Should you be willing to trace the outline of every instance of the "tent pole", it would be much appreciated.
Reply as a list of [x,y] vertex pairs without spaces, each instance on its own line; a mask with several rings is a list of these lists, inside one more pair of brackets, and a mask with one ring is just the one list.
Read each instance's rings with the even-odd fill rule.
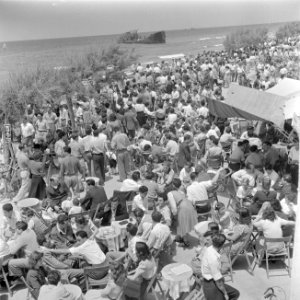
[[[298,188],[297,203],[296,222],[294,238],[293,256],[292,263],[291,281],[290,290],[290,295],[289,300],[297,300],[299,299],[300,291],[300,273],[299,269],[300,263],[300,192],[300,169],[299,167],[298,174]],[[298,134],[298,138],[299,141],[300,132],[300,117],[295,116],[294,114],[293,124],[294,122],[293,126]],[[300,160],[300,151],[299,153],[299,162]],[[299,145],[300,147],[300,140],[299,142],[298,140]]]

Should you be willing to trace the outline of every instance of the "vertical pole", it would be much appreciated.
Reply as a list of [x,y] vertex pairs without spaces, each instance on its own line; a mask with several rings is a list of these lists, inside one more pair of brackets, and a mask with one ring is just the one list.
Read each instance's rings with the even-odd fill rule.
[[[290,295],[289,300],[297,300],[299,299],[300,291],[300,273],[299,269],[300,263],[300,170],[299,168],[298,175],[298,189],[297,204],[298,202],[296,216],[297,214],[296,222],[294,238],[293,256],[292,265],[291,280],[290,291]],[[298,138],[300,135],[300,117],[295,116],[294,114],[293,124],[294,122],[293,126],[296,130],[298,134]],[[299,158],[300,160],[300,156],[299,154]]]

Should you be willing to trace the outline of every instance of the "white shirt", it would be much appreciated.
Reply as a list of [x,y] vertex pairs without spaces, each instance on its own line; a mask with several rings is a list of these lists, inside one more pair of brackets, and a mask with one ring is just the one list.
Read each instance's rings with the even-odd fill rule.
[[171,234],[169,227],[167,225],[159,223],[155,224],[152,230],[148,239],[147,244],[149,248],[160,249],[170,236]]
[[221,273],[221,264],[220,255],[213,246],[209,246],[204,253],[201,264],[201,269],[202,275],[204,279],[209,280],[214,279],[212,280],[217,281],[219,280],[223,277]]
[[244,179],[248,179],[249,181],[249,186],[255,187],[255,175],[250,174],[249,175],[245,169],[242,169],[232,174],[232,179],[236,181],[240,186],[241,184],[241,183]]
[[147,210],[145,206],[146,206],[140,195],[136,195],[133,200],[132,207],[132,212],[135,208],[139,208],[143,210],[144,211],[146,211]]
[[187,199],[193,203],[194,205],[197,201],[201,201],[208,200],[208,196],[207,189],[208,188],[212,186],[212,182],[210,179],[209,181],[205,181],[199,182],[193,181],[191,185],[187,187]]
[[297,205],[296,205],[292,202],[290,202],[288,203],[285,198],[280,201],[280,203],[282,208],[282,212],[285,214],[289,215],[293,213],[295,213],[296,215],[297,209]]
[[209,111],[207,107],[203,106],[197,109],[197,114],[198,112],[199,116],[204,116],[202,117],[207,118],[209,113]]
[[122,184],[121,189],[120,187],[120,191],[134,191],[138,192],[140,186],[141,185],[132,179],[125,179]]
[[83,255],[88,263],[93,265],[98,264],[100,264],[104,262],[106,258],[105,254],[102,251],[98,245],[95,240],[86,240],[82,245],[74,247],[71,247],[69,250],[73,256],[75,254],[79,254]]
[[26,123],[25,126],[22,122],[21,127],[22,136],[24,137],[24,138],[32,136],[35,132],[33,125],[30,123]]
[[168,152],[171,156],[175,156],[179,151],[179,147],[178,143],[173,140],[169,140],[166,145],[166,148],[167,154]]

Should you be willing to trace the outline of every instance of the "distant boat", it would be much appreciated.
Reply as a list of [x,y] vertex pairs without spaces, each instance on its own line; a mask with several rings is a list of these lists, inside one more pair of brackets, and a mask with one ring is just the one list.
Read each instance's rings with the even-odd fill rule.
[[139,33],[135,30],[136,31],[125,32],[127,33],[122,34],[118,40],[118,43],[122,43],[129,44],[134,43],[149,44],[153,44],[166,43],[166,36],[165,31],[159,31],[144,37],[138,34]]

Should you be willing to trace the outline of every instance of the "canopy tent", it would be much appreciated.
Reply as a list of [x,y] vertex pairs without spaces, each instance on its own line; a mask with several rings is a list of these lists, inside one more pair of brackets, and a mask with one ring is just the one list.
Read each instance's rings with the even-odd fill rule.
[[285,78],[279,82],[273,87],[267,90],[266,92],[269,93],[273,94],[278,96],[291,97],[295,96],[300,95],[300,81],[298,80],[287,78]]
[[249,88],[233,84],[232,84],[229,89],[227,93],[227,98],[225,99],[225,103],[234,108],[238,110],[243,112],[243,115],[247,114],[252,116],[252,118],[247,117],[243,116],[243,118],[255,120],[264,120],[272,122],[279,127],[283,128],[285,118],[284,114],[283,107],[287,99],[286,97],[280,96]]
[[221,101],[212,99],[208,99],[207,101],[208,103],[208,107],[209,111],[212,115],[217,116],[223,118],[230,118],[235,117],[242,118],[248,120],[265,120],[244,110],[239,109]]
[[296,97],[294,97],[286,101],[285,105],[284,106],[284,111],[285,119],[292,119],[294,115],[294,114],[299,117],[300,115],[300,96]]

